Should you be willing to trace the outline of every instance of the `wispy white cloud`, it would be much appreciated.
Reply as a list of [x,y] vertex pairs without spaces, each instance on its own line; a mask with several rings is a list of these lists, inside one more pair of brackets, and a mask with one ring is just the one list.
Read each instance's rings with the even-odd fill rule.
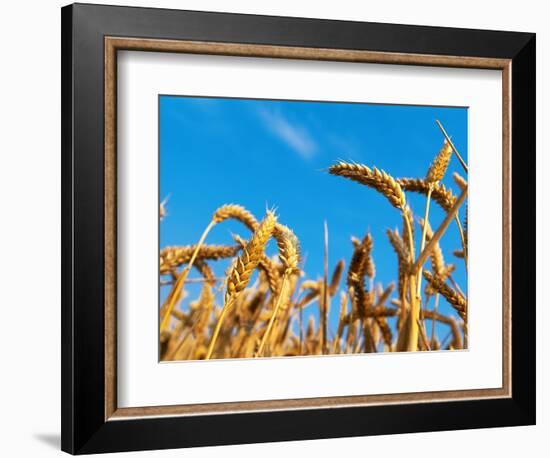
[[316,153],[317,146],[306,128],[291,122],[279,112],[264,109],[258,111],[261,118],[266,127],[289,147],[297,153],[304,159],[309,159]]

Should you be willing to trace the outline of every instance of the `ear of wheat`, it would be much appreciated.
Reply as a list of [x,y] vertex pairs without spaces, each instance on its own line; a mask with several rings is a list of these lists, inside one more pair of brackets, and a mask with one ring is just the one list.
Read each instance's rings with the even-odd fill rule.
[[365,316],[366,310],[370,305],[370,296],[366,294],[365,277],[369,272],[374,274],[373,270],[374,266],[371,259],[371,252],[373,244],[371,234],[368,232],[361,242],[354,249],[348,270],[347,277],[347,285],[349,290],[353,292],[352,297],[352,309],[361,318]]
[[268,211],[265,218],[256,230],[244,249],[241,255],[237,260],[236,264],[228,278],[227,287],[225,298],[226,303],[238,295],[246,286],[253,272],[258,265],[265,251],[265,247],[268,241],[271,237],[276,223],[276,217],[272,212]]
[[432,287],[442,295],[456,310],[461,318],[465,321],[467,320],[467,302],[465,298],[459,293],[450,287],[445,283],[438,277],[429,272],[424,270],[423,273],[425,279],[430,283]]
[[345,262],[342,258],[337,264],[333,272],[329,286],[329,294],[332,298],[335,295],[338,289],[340,282],[345,266]]
[[[449,143],[445,139],[443,146],[432,162],[428,170],[425,180],[428,185],[428,191],[426,197],[424,220],[426,224],[423,225],[420,245],[420,253],[424,250],[425,246],[427,226],[429,219],[429,211],[431,198],[435,185],[443,178],[449,165],[452,153],[452,149]],[[417,280],[417,296],[420,296],[422,277],[421,273],[419,270]]]
[[299,273],[298,267],[300,259],[300,247],[298,239],[294,233],[287,227],[281,224],[276,224],[274,228],[273,235],[275,237],[279,251],[279,257],[286,271],[290,274]]
[[[450,211],[456,201],[456,197],[451,190],[446,188],[443,184],[438,183],[436,184],[432,184],[432,191],[431,198],[446,212]],[[428,194],[430,187],[430,183],[423,179],[413,178],[398,178],[397,181],[404,191],[419,193],[426,195]]]
[[[197,248],[197,245],[188,245],[184,246],[165,247],[160,252],[160,273],[163,274],[169,273],[174,269],[184,264],[188,263]],[[234,257],[240,249],[240,246],[214,245],[203,245],[199,248],[196,259],[201,260],[218,260],[218,259]]]
[[429,183],[436,183],[440,181],[444,176],[449,164],[451,157],[452,153],[452,149],[449,143],[445,140],[443,146],[438,153],[431,164],[428,170],[426,177],[426,181]]
[[255,231],[257,228],[259,223],[252,213],[247,210],[243,207],[239,205],[233,204],[228,204],[220,207],[214,212],[212,219],[216,224],[228,219],[234,219],[241,222],[248,228],[252,231]]
[[[271,259],[264,253],[263,253],[258,263],[258,267],[268,281],[269,287],[272,293],[275,294],[279,291],[280,276],[277,267]],[[241,238],[237,235],[233,235],[233,237],[238,244],[239,244],[241,248],[245,248],[247,242]]]
[[403,209],[405,205],[405,196],[398,182],[384,171],[376,168],[377,167],[370,168],[365,165],[351,163],[341,162],[330,167],[329,172],[334,175],[344,177],[373,188],[385,196],[393,206],[399,209]]

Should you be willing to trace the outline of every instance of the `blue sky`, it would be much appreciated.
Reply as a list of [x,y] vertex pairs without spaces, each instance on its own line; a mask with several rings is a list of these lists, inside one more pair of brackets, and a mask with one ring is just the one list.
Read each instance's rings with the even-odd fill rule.
[[[327,221],[329,232],[329,261],[331,270],[339,259],[349,260],[352,252],[351,235],[361,237],[370,229],[374,239],[374,258],[377,270],[376,281],[385,284],[396,279],[396,259],[386,235],[387,228],[401,228],[401,215],[378,193],[356,183],[327,174],[328,167],[339,160],[354,161],[383,169],[395,177],[424,177],[431,161],[442,145],[443,137],[434,120],[439,119],[466,161],[468,112],[465,108],[314,102],[159,96],[160,127],[160,201],[168,197],[167,216],[160,224],[160,246],[193,244],[197,241],[216,208],[229,202],[243,205],[260,219],[268,208],[275,208],[280,222],[290,227],[300,239],[307,278],[317,278],[323,274],[323,222]],[[466,277],[463,263],[452,256],[452,251],[461,248],[456,225],[451,225],[441,244],[446,260],[458,265],[454,277],[462,288],[466,291]],[[206,243],[232,244],[231,232],[248,238],[247,230],[237,223],[227,222],[214,227]],[[415,214],[422,216],[425,202],[423,197],[410,193],[406,197]],[[465,174],[454,156],[444,183],[458,193],[451,176],[454,171]],[[430,220],[434,228],[445,216],[436,204],[431,206]],[[217,274],[222,275],[227,263],[212,264]],[[339,306],[334,303],[330,323],[336,323]],[[440,310],[450,313],[450,309],[442,299]],[[277,252],[273,242],[269,248],[269,255]],[[167,293],[163,287],[161,298]]]

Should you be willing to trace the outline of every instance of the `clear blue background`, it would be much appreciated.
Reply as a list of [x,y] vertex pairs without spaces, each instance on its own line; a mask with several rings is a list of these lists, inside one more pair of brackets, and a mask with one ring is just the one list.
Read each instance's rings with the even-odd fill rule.
[[[395,177],[424,177],[431,162],[443,144],[443,137],[434,120],[439,119],[466,161],[468,108],[260,100],[160,96],[160,200],[167,198],[167,215],[160,225],[160,246],[195,244],[216,208],[229,202],[243,205],[261,219],[267,208],[275,208],[280,222],[290,227],[301,241],[306,277],[315,279],[323,275],[323,222],[327,221],[329,232],[329,258],[330,272],[339,259],[349,261],[352,251],[351,236],[361,237],[370,229],[374,239],[373,255],[376,265],[376,281],[386,285],[397,278],[397,262],[386,235],[387,228],[401,228],[401,214],[374,190],[345,179],[328,175],[328,167],[339,160],[354,161],[383,169]],[[456,264],[457,270],[453,276],[465,292],[467,287],[463,262],[452,255],[452,251],[460,248],[459,233],[454,222],[440,243],[447,262]],[[232,232],[248,238],[250,233],[239,223],[224,222],[211,231],[206,243],[232,244]],[[416,215],[423,216],[425,197],[407,192],[407,200]],[[453,170],[465,175],[454,155],[444,184],[459,193],[452,179]],[[435,229],[445,214],[433,203],[429,220]],[[335,300],[330,315],[330,324],[335,330],[339,305]],[[211,263],[217,275],[223,275],[227,262]],[[198,295],[196,288],[191,287],[183,308]],[[454,313],[442,298],[439,309],[445,313]],[[449,331],[443,326],[438,332],[442,339]],[[276,254],[276,246],[271,242],[268,254]],[[317,307],[312,307],[304,314],[313,313],[317,316]],[[166,296],[168,287],[162,287],[161,300]],[[420,229],[417,225],[416,236],[418,250]],[[466,210],[464,205],[460,214],[462,221]]]

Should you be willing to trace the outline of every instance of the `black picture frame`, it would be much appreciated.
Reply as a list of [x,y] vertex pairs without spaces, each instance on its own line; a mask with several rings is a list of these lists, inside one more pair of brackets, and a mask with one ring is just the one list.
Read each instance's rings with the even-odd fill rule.
[[[62,450],[75,454],[342,437],[535,424],[535,258],[535,105],[535,34],[525,33],[339,21],[79,4],[62,8],[62,360]],[[104,201],[104,40],[106,36],[200,41],[435,55],[511,59],[512,239],[512,347],[511,356],[512,394],[510,398],[291,410],[282,411],[106,420],[105,413],[104,228],[105,224]]]

